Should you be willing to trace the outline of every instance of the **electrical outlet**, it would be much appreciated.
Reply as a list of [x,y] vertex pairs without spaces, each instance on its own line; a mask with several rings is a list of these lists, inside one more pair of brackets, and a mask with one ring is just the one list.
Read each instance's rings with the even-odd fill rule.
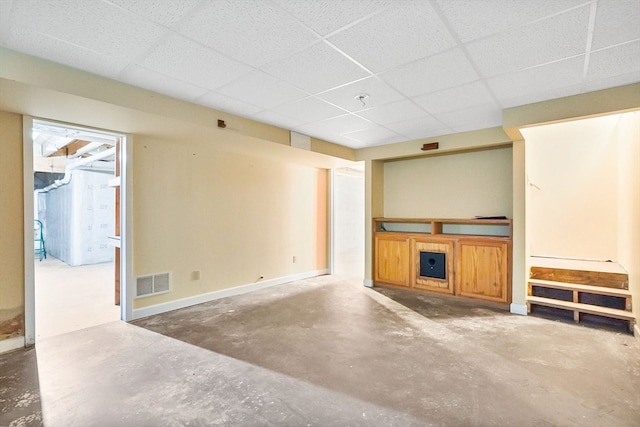
[[201,274],[200,270],[193,270],[191,274],[191,280],[195,281],[196,280],[200,280],[201,276]]
[[293,256],[293,260],[292,258],[293,263],[296,263],[296,256]]

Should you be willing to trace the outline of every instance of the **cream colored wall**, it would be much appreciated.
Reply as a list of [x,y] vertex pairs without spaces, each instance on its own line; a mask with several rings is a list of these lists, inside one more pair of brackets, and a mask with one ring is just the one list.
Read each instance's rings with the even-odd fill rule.
[[[620,264],[626,269],[629,275],[629,284],[632,295],[632,308],[636,319],[640,319],[640,111],[627,113],[622,116],[617,124],[615,138],[618,145],[618,181],[619,186],[618,209],[618,250]],[[636,323],[636,335],[640,333]]]
[[23,197],[22,150],[23,145],[22,130],[22,116],[0,110],[0,265],[0,340],[24,335],[24,278]]
[[384,217],[471,218],[477,215],[502,215],[512,218],[512,149],[508,147],[499,148],[398,161],[385,162],[384,179]]
[[521,130],[526,139],[528,186],[527,218],[529,227],[528,239],[531,256],[543,256],[578,259],[603,260],[617,260],[617,216],[618,202],[617,143],[613,137],[618,120],[615,115],[541,126]]
[[[288,131],[167,97],[57,64],[0,48],[0,109],[17,114],[3,114],[2,145],[2,192],[15,195],[20,202],[9,205],[3,197],[2,218],[18,218],[17,228],[2,229],[0,246],[10,254],[0,257],[11,269],[2,268],[2,275],[12,276],[10,280],[0,280],[0,295],[3,306],[21,304],[24,293],[22,237],[22,144],[20,114],[132,134],[133,138],[133,213],[133,274],[173,271],[174,290],[171,294],[134,301],[137,308],[201,293],[255,282],[261,276],[267,279],[327,268],[327,232],[328,168],[345,166],[350,163],[324,152],[353,157],[354,151],[316,140],[317,153],[288,147]],[[10,140],[16,145],[8,145],[4,142],[11,133],[4,130],[6,121],[21,135]],[[201,280],[192,282],[190,273],[195,270],[201,270]],[[227,129],[217,129],[217,118],[227,119]]]
[[[173,291],[167,294],[135,300],[136,308],[232,287],[289,275],[327,268],[327,171],[315,168],[242,154],[221,152],[216,149],[215,140],[182,141],[143,137],[137,137],[134,149],[134,275],[142,275],[171,271],[173,280]],[[191,272],[201,271],[201,280],[191,280]]]

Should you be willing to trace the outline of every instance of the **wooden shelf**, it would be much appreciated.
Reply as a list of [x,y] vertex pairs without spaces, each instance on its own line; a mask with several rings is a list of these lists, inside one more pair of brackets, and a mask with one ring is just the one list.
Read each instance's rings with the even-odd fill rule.
[[[373,218],[373,240],[374,282],[408,287],[422,290],[445,293],[501,303],[511,303],[511,249],[512,221],[507,219],[429,218],[381,218]],[[421,276],[420,256],[426,252],[442,253],[446,255],[444,269],[446,273],[444,278]],[[392,230],[390,224],[400,225]]]
[[567,290],[574,290],[580,292],[612,296],[623,297],[631,297],[631,293],[629,290],[587,285],[553,281],[536,279],[529,279],[529,285],[538,286],[549,288]]
[[629,311],[610,308],[588,304],[580,303],[533,296],[527,296],[527,303],[530,304],[546,306],[556,308],[564,309],[576,312],[592,314],[615,318],[629,321],[633,321],[634,319],[633,313]]

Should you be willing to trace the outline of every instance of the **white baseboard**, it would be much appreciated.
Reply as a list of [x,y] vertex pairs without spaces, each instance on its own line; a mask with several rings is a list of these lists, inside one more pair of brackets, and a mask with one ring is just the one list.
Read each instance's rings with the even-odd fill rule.
[[363,285],[370,288],[374,286],[374,284],[373,280],[369,279],[363,279]]
[[2,353],[21,348],[25,347],[25,336],[19,336],[17,337],[11,338],[0,341],[0,353]]
[[526,315],[528,314],[527,305],[525,304],[521,304],[511,303],[510,306],[510,312],[514,314],[523,315],[527,316]]
[[262,281],[198,295],[158,304],[133,310],[133,320],[158,314],[194,305],[232,296],[239,295],[274,286],[295,281],[316,277],[321,275],[328,274],[328,269],[321,269]]

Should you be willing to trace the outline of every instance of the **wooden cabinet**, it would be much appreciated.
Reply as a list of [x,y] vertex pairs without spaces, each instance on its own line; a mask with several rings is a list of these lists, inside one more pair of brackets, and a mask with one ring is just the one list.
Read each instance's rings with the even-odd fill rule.
[[410,239],[406,236],[391,234],[379,233],[375,239],[375,281],[403,286],[410,286]]
[[[402,219],[376,218],[373,225],[374,245],[374,282],[402,286],[423,290],[451,294],[509,304],[511,297],[511,221],[507,219]],[[430,277],[429,271],[421,273],[421,254],[427,257],[438,257],[443,258],[445,274],[438,277]]]
[[505,303],[509,301],[509,275],[510,267],[509,246],[508,242],[492,240],[466,239],[460,239],[458,243],[457,264],[457,294],[465,296]]
[[[413,246],[412,269],[413,287],[428,290],[453,294],[454,292],[454,270],[453,257],[454,240],[439,240],[423,238],[418,237],[413,239]],[[445,254],[445,268],[446,274],[444,279],[432,278],[420,276],[420,252],[436,252]]]

